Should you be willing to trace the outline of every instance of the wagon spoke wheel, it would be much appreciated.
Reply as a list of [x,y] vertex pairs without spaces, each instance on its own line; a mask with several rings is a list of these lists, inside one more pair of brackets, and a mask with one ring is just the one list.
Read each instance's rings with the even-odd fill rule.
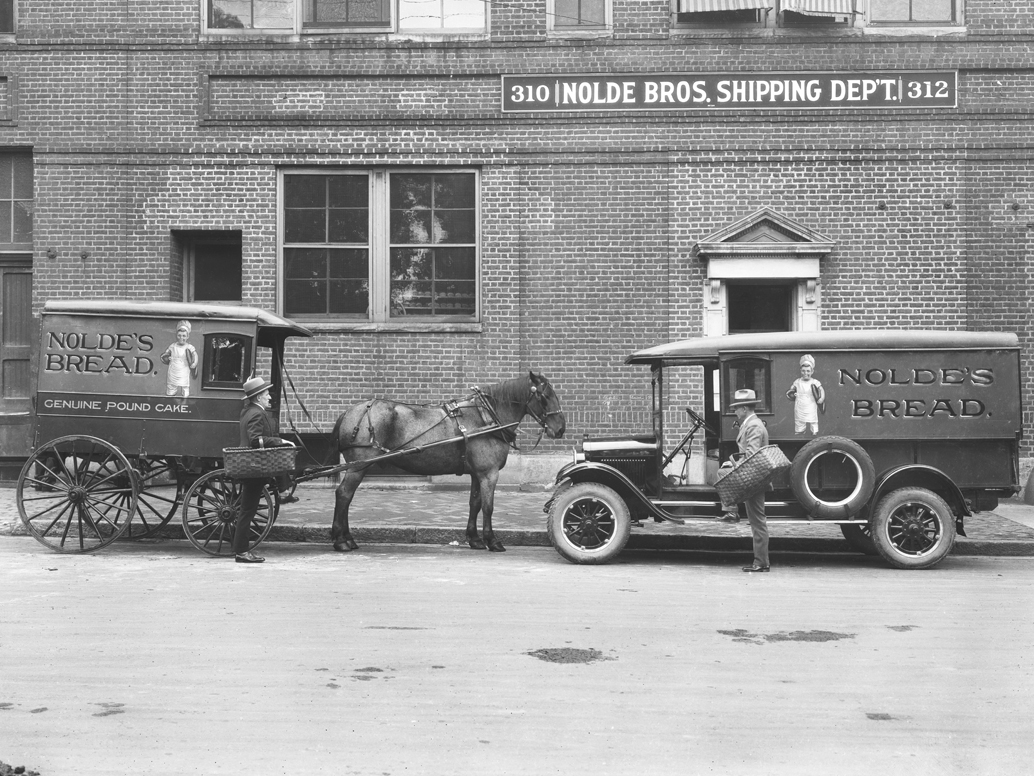
[[127,530],[137,506],[138,486],[136,474],[128,459],[110,443],[95,437],[72,435],[53,440],[39,447],[23,465],[17,484],[17,500],[20,517],[27,530],[39,541],[57,552],[80,553],[93,551],[112,543]]
[[133,520],[124,538],[138,540],[153,537],[166,525],[177,511],[183,497],[185,486],[175,460],[142,458],[137,461],[136,471],[138,476],[139,495]]
[[[216,556],[229,556],[233,554],[233,541],[235,526],[241,507],[241,491],[239,483],[234,481],[222,470],[216,470],[199,477],[186,492],[183,502],[183,525],[186,536],[193,545],[204,552]],[[274,493],[266,486],[260,499],[257,512],[251,523],[248,550],[258,546],[268,535],[276,516]]]

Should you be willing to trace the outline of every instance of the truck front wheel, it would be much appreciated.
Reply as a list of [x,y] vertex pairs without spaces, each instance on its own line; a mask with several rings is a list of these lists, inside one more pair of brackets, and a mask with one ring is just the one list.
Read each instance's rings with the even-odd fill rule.
[[921,569],[933,566],[950,553],[956,538],[955,517],[946,502],[934,492],[917,486],[896,489],[879,501],[872,520],[872,539],[881,556],[892,566],[905,569]]
[[560,555],[569,561],[580,564],[602,564],[610,561],[623,549],[629,538],[631,527],[630,515],[626,503],[614,490],[601,484],[588,482],[576,484],[563,490],[552,502],[547,521],[547,530],[551,543]]

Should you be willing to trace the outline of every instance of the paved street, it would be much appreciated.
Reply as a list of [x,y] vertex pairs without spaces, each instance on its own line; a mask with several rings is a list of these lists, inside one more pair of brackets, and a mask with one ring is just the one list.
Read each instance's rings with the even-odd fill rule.
[[501,555],[448,546],[370,544],[357,553],[337,554],[321,544],[270,543],[264,566],[244,566],[202,556],[184,542],[121,543],[91,555],[57,555],[25,537],[0,537],[0,760],[36,769],[44,776],[104,774],[656,774],[1025,774],[1034,751],[1029,700],[1034,689],[1029,647],[1034,641],[1034,559],[953,556],[926,572],[898,572],[860,555],[785,556],[769,575],[742,575],[735,556],[687,552],[629,552],[609,567],[574,567],[546,548],[517,547]]

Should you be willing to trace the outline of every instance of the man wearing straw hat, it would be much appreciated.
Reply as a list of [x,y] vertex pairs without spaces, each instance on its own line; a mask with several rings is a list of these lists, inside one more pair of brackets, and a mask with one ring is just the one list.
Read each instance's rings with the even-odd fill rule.
[[[739,451],[744,460],[756,451],[769,444],[767,428],[753,410],[758,402],[755,391],[748,389],[736,390],[729,407],[733,409],[740,424],[737,440]],[[744,572],[768,572],[770,568],[768,547],[769,537],[765,512],[765,488],[744,501],[753,539],[754,560],[751,566],[742,567]],[[720,519],[724,522],[737,523],[740,519],[736,505],[723,505],[724,514]]]
[[[245,405],[240,416],[240,446],[253,448],[282,446],[287,442],[274,435],[273,423],[268,413],[271,402],[270,393],[271,383],[254,375],[243,384]],[[236,563],[262,563],[265,559],[248,551],[251,522],[257,511],[265,482],[263,478],[241,479],[241,511],[235,524],[233,546]]]

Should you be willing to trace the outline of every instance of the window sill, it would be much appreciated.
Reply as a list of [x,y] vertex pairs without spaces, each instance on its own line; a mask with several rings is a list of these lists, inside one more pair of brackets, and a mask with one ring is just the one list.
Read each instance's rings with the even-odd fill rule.
[[308,321],[294,316],[291,320],[302,325],[317,334],[348,333],[397,333],[401,334],[416,333],[420,334],[451,333],[476,334],[483,332],[483,324],[479,322],[397,322],[378,323],[365,321],[350,322],[346,321],[329,322],[325,321]]
[[571,28],[562,28],[550,29],[546,36],[551,39],[592,39],[608,37],[612,36],[613,32],[611,28],[606,27],[604,28],[581,29]]

